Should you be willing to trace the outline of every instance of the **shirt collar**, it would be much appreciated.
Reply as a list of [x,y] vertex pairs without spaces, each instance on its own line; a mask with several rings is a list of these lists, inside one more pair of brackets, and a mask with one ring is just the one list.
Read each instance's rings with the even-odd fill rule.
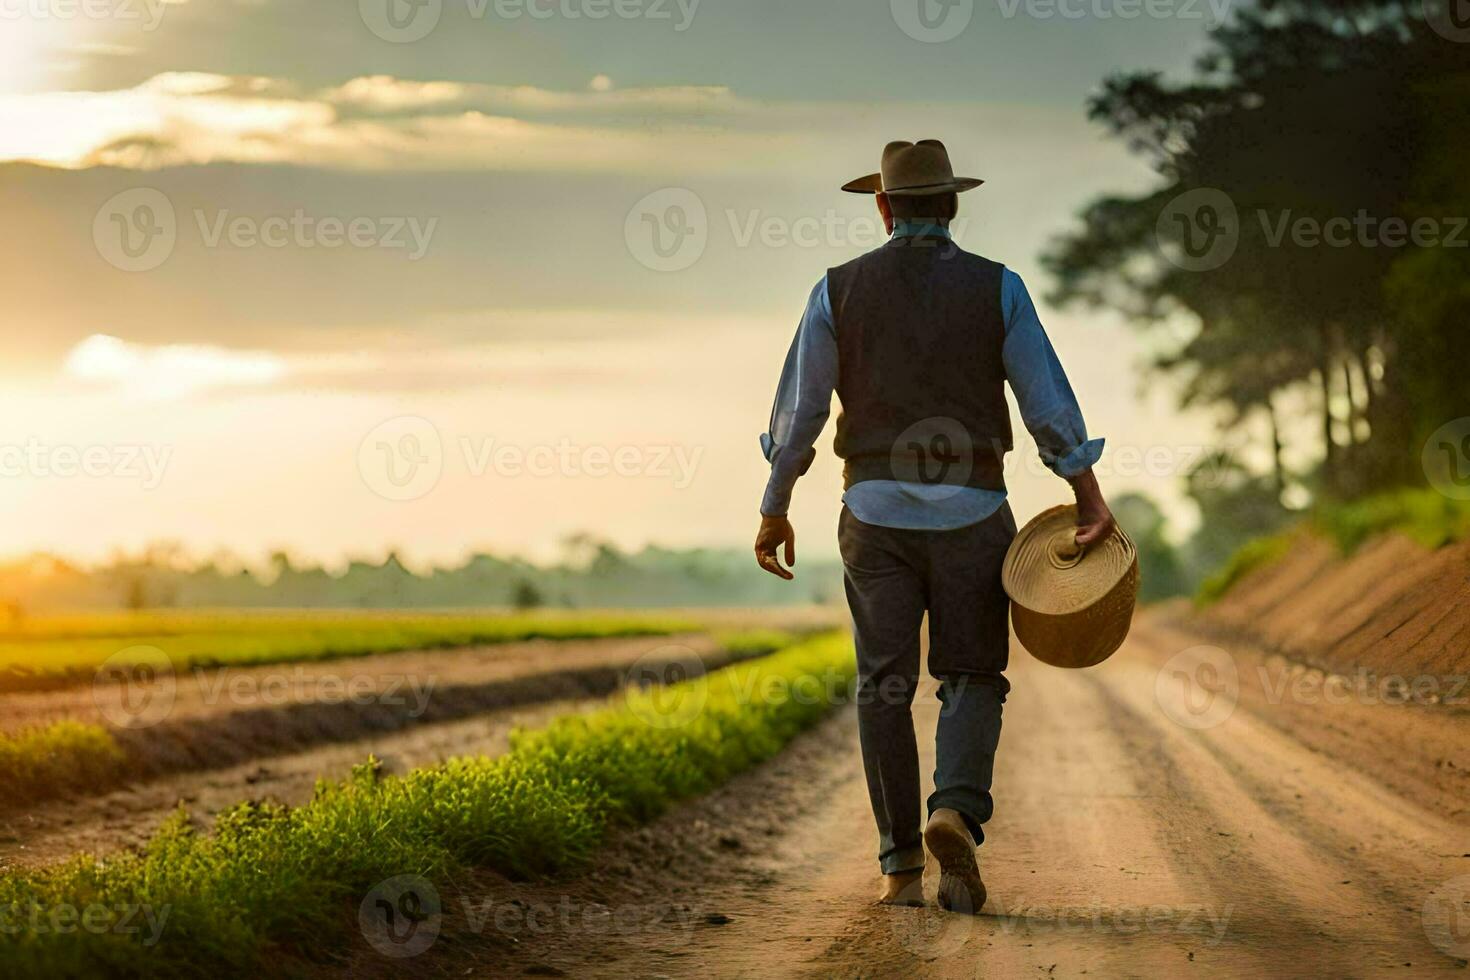
[[930,219],[917,218],[919,219],[895,219],[892,238],[924,236],[950,239],[951,235],[949,229]]

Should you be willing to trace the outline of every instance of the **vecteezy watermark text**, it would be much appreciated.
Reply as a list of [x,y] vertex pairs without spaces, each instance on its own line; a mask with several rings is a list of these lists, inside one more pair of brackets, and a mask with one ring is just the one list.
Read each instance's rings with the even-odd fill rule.
[[[573,21],[638,20],[671,25],[675,33],[685,33],[692,24],[701,0],[462,0],[465,14],[472,21],[494,20],[512,22],[523,20],[545,21],[556,19]],[[446,8],[446,0],[358,0],[359,14],[365,26],[378,38],[393,43],[412,43],[428,37],[437,27]]]
[[[1254,686],[1269,705],[1339,706],[1352,704],[1398,706],[1402,705],[1464,707],[1470,704],[1470,674],[1381,674],[1361,666],[1349,674],[1327,671],[1274,655],[1254,665]],[[1250,680],[1252,674],[1242,672],[1235,656],[1217,646],[1201,645],[1186,649],[1169,658],[1156,674],[1155,700],[1163,714],[1178,725],[1197,730],[1215,728],[1230,719],[1238,703],[1243,679]]]
[[1203,936],[1207,945],[1216,945],[1225,938],[1235,906],[1229,905],[1217,910],[1204,907],[1180,907],[1157,904],[1145,906],[1109,906],[1099,902],[1086,906],[1062,907],[1045,903],[1034,904],[1023,899],[1005,908],[997,901],[996,913],[1001,931],[1009,934],[1019,928],[1029,932],[1033,926],[1066,933],[1096,932],[1124,935],[1170,933],[1189,934]]
[[1156,20],[1174,19],[1186,21],[1202,21],[1212,28],[1224,23],[1235,0],[995,0],[1004,19],[1013,19],[1019,14],[1035,20],[1136,20],[1141,18]]
[[[1398,249],[1407,247],[1456,249],[1470,247],[1470,216],[1415,216],[1377,215],[1362,207],[1352,215],[1329,215],[1301,214],[1289,208],[1255,208],[1253,214],[1259,233],[1248,240],[1266,248]],[[1160,212],[1156,225],[1156,241],[1160,253],[1172,264],[1189,271],[1210,271],[1224,266],[1247,238],[1248,219],[1242,217],[1233,199],[1221,189],[1205,187],[1189,190],[1172,198]]]
[[0,0],[0,21],[15,21],[19,20],[68,22],[81,20],[138,23],[142,31],[151,32],[157,29],[167,8],[180,0]]
[[456,931],[484,935],[488,929],[515,942],[522,936],[623,936],[655,934],[687,942],[700,915],[687,904],[658,902],[605,904],[580,900],[564,894],[553,901],[527,901],[517,898],[459,896],[458,907],[444,902],[435,886],[421,875],[407,874],[383,880],[370,889],[359,906],[359,925],[369,944],[384,956],[403,960],[425,953],[438,939],[446,918],[455,920]]
[[172,457],[173,446],[141,444],[52,445],[32,437],[19,444],[0,444],[0,478],[30,477],[44,479],[64,479],[83,478],[137,480],[144,490],[154,490],[160,485]]
[[[567,437],[545,443],[515,443],[492,436],[461,435],[456,442],[460,463],[471,478],[536,479],[641,479],[671,481],[675,489],[684,490],[692,484],[703,457],[705,447],[657,443],[607,445],[575,442]],[[423,498],[436,487],[447,463],[444,441],[433,422],[418,416],[399,416],[379,424],[365,437],[356,454],[359,473],[369,489],[388,500],[405,501]]]
[[[1191,22],[1202,22],[1209,28],[1219,27],[1227,18],[1234,0],[994,0],[1002,18],[1009,20],[1023,15],[1032,19],[1044,21],[1056,20],[1075,21],[1086,19],[1101,21],[1151,19],[1157,20],[1174,19]],[[890,0],[890,11],[895,24],[908,37],[924,43],[942,43],[956,39],[968,29],[976,12],[976,0]]]
[[139,644],[118,651],[102,663],[94,674],[91,697],[100,714],[117,728],[138,729],[157,725],[171,716],[183,685],[194,684],[199,702],[212,706],[224,703],[236,708],[273,707],[290,704],[384,706],[415,720],[427,713],[438,677],[406,673],[310,669],[300,664],[283,667],[194,667],[186,673],[177,671],[171,657],[161,648]]
[[492,437],[479,438],[461,437],[460,446],[468,472],[477,478],[490,473],[503,477],[588,477],[596,479],[608,477],[670,479],[676,489],[685,489],[691,484],[703,454],[703,448],[666,445],[622,445],[614,447],[578,444],[564,438],[555,443],[525,446],[501,442]]
[[153,947],[159,942],[171,910],[171,905],[154,906],[148,903],[94,903],[82,906],[69,903],[44,903],[32,901],[0,904],[0,935],[16,935],[23,932],[32,935],[66,935],[80,932],[132,936],[144,947]]
[[[400,216],[347,216],[314,214],[301,207],[282,213],[262,215],[241,214],[228,209],[195,209],[191,213],[199,244],[206,249],[376,249],[405,252],[408,261],[417,261],[427,254],[439,221],[438,217]],[[143,272],[158,268],[172,256],[181,233],[179,217],[170,198],[154,188],[142,187],[124,190],[105,201],[93,217],[93,240],[98,252],[108,263],[125,272]]]

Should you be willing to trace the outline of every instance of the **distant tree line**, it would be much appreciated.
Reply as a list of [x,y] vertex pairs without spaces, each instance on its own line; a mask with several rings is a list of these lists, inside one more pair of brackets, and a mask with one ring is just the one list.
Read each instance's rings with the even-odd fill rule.
[[393,552],[381,561],[356,560],[336,571],[277,551],[262,566],[252,567],[226,553],[204,561],[193,560],[175,545],[159,544],[138,555],[119,555],[99,567],[85,568],[45,554],[0,565],[0,605],[15,615],[45,609],[207,607],[407,608],[459,607],[562,608],[781,605],[830,602],[841,597],[841,570],[836,562],[812,561],[795,587],[760,573],[745,550],[648,548],[626,553],[610,543],[583,535],[568,539],[563,559],[546,565],[481,552],[453,565],[414,569]]

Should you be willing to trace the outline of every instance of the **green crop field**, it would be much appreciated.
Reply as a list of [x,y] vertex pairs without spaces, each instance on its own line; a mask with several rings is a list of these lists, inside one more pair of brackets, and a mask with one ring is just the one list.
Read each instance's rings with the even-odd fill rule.
[[[833,634],[809,639],[773,654],[670,687],[627,690],[600,712],[565,717],[544,729],[519,734],[506,756],[460,758],[398,778],[382,776],[371,761],[344,783],[320,784],[314,801],[297,808],[249,801],[219,816],[213,835],[201,833],[180,814],[142,850],[100,860],[83,856],[46,869],[0,873],[0,909],[12,910],[11,927],[0,931],[0,954],[9,976],[215,976],[280,968],[283,950],[330,947],[354,926],[353,909],[377,882],[412,874],[443,884],[459,869],[487,868],[516,876],[568,874],[584,866],[612,827],[646,822],[676,801],[702,793],[779,752],[789,741],[847,699],[855,668],[849,639]],[[157,928],[110,929],[108,916],[142,908],[157,916]],[[93,915],[94,928],[59,930],[48,926],[54,909]]]
[[661,635],[700,629],[698,624],[671,617],[614,613],[512,613],[256,612],[224,611],[207,613],[181,612],[114,613],[26,618],[0,629],[0,690],[50,686],[89,677],[102,665],[121,669],[133,662],[158,663],[160,650],[176,670],[226,665],[243,665],[349,657],[415,649],[456,647],[537,639],[568,639]]

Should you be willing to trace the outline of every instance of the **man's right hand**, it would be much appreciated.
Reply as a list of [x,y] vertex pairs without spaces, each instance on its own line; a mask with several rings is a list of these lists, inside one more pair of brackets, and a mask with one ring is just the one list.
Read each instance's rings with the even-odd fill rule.
[[785,516],[774,517],[763,516],[754,547],[755,554],[760,567],[772,574],[787,580],[794,579],[793,573],[782,567],[777,557],[778,551],[784,544],[784,558],[787,566],[795,566],[795,535],[793,527]]
[[1108,536],[1114,528],[1115,522],[1103,496],[1093,471],[1089,469],[1070,480],[1076,498],[1078,511],[1076,541],[1079,546],[1085,547]]

